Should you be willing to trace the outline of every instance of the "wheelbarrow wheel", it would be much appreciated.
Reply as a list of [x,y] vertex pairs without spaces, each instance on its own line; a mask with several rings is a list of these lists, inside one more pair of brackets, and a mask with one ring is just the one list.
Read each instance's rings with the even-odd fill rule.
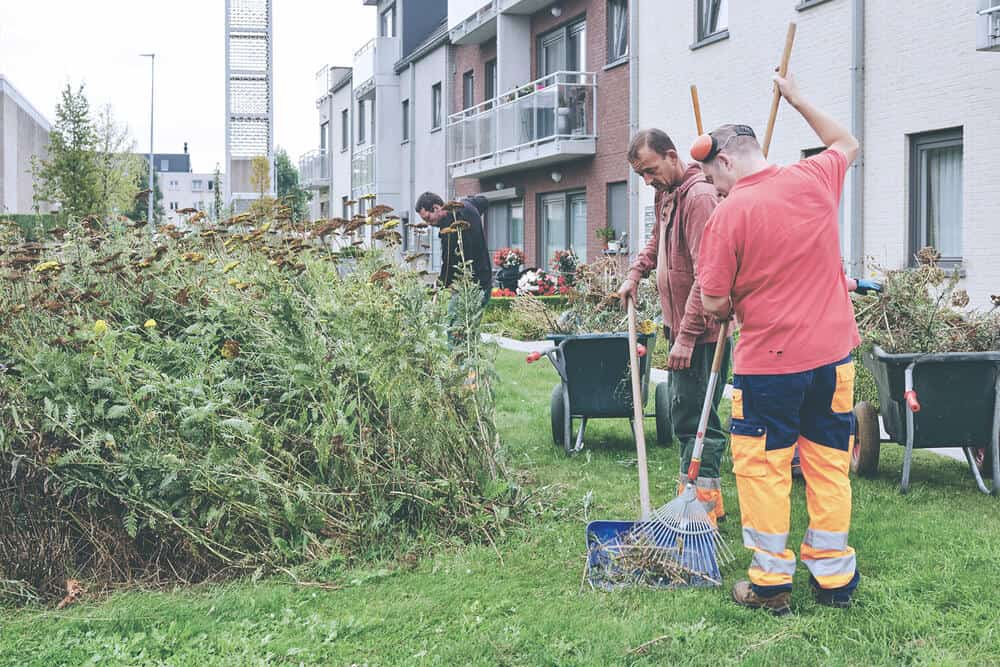
[[670,446],[673,442],[673,433],[672,424],[670,416],[670,399],[667,382],[662,382],[656,385],[654,398],[656,431],[657,444],[663,446]]
[[565,447],[565,414],[564,391],[562,384],[556,384],[551,392],[550,407],[551,427],[554,444],[560,447]]
[[852,473],[863,476],[873,476],[877,473],[880,443],[880,432],[877,409],[868,402],[861,402],[855,406],[854,411],[857,425],[850,465]]

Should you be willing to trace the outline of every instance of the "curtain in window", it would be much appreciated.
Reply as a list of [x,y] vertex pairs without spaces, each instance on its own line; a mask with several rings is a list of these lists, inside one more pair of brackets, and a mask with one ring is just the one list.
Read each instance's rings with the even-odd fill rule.
[[699,34],[700,39],[707,37],[728,27],[728,0],[697,0],[698,4]]
[[538,259],[541,266],[547,268],[556,250],[567,249],[567,230],[565,198],[562,194],[543,198],[542,204],[545,246],[545,255]]
[[571,241],[570,246],[575,252],[581,261],[586,261],[587,239],[587,207],[585,195],[578,195],[570,198],[571,234]]
[[962,191],[962,157],[963,151],[961,146],[954,146],[926,150],[924,214],[927,244],[935,247],[944,258],[958,258],[962,256],[962,216],[963,212]]
[[627,0],[611,0],[609,7],[608,23],[609,29],[609,51],[608,58],[609,62],[625,57],[628,53],[628,17]]
[[521,249],[523,250],[524,246],[524,220],[523,205],[520,201],[510,205],[510,236],[509,241],[510,247]]

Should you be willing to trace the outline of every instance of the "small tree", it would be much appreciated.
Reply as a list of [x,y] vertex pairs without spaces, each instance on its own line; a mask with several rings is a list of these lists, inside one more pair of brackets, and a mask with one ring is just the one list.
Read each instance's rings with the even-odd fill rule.
[[101,190],[98,157],[98,134],[90,117],[89,105],[82,83],[75,92],[68,83],[62,94],[61,102],[56,106],[56,121],[50,132],[47,158],[41,160],[32,158],[32,173],[35,183],[35,201],[55,203],[59,205],[64,216],[79,217],[102,212],[100,204]]
[[158,178],[154,175],[154,184],[153,193],[147,192],[148,184],[148,164],[147,160],[142,160],[143,169],[142,173],[137,174],[135,182],[137,190],[128,216],[134,220],[146,220],[148,216],[148,198],[151,194],[154,198],[153,222],[157,225],[162,224],[165,213],[163,206],[163,197]]
[[307,206],[312,197],[311,193],[301,188],[299,180],[299,173],[284,149],[278,149],[275,156],[276,193],[279,198],[291,208],[292,221],[297,223],[305,219],[308,215]]
[[222,178],[219,165],[217,163],[214,174],[214,197],[213,210],[215,222],[219,222],[222,218],[223,214],[223,206],[222,185],[221,180]]
[[112,214],[129,212],[133,211],[136,194],[145,187],[141,185],[148,169],[148,162],[140,156],[135,154],[135,141],[131,138],[127,126],[116,123],[110,104],[102,108],[98,118],[96,130],[98,138],[97,163],[100,199],[98,212],[105,216]]
[[271,169],[269,159],[265,156],[261,155],[253,158],[251,162],[251,170],[250,181],[251,185],[262,199],[270,189],[271,185]]

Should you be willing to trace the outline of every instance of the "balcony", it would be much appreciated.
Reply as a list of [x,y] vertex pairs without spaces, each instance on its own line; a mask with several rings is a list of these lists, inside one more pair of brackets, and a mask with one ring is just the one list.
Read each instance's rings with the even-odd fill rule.
[[394,66],[400,56],[401,48],[401,39],[396,37],[375,37],[354,53],[353,70],[353,84],[357,98],[363,95],[375,86],[377,77],[395,77]]
[[299,172],[301,185],[307,189],[322,190],[328,189],[330,185],[330,168],[328,151],[321,149],[316,149],[302,155],[299,160]]
[[375,158],[375,146],[371,145],[363,149],[358,150],[352,157],[352,176],[351,187],[353,200],[367,194],[374,193],[376,189]]
[[[449,0],[449,38],[454,45],[481,44],[497,35],[497,18],[500,0],[487,0],[484,5],[484,0]],[[450,17],[457,17],[453,22]]]
[[537,12],[552,4],[551,0],[499,0],[499,9],[502,13],[511,14],[529,15]]
[[451,149],[449,167],[453,178],[470,177],[483,178],[509,172],[545,166],[595,155],[596,151],[596,78],[593,73],[577,72],[557,72],[469,109],[452,115],[448,119],[449,142]]
[[317,102],[321,100],[328,95],[333,85],[333,70],[328,66],[324,66],[315,74],[315,94]]

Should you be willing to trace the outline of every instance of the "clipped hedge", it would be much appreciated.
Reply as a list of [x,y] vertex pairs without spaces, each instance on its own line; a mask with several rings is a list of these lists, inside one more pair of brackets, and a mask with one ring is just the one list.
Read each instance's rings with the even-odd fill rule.
[[[524,297],[492,297],[489,302],[486,308],[486,312],[509,312],[518,298],[526,298]],[[567,296],[558,295],[554,296],[531,297],[543,303],[548,307],[556,310],[564,308],[568,305],[568,300]]]

